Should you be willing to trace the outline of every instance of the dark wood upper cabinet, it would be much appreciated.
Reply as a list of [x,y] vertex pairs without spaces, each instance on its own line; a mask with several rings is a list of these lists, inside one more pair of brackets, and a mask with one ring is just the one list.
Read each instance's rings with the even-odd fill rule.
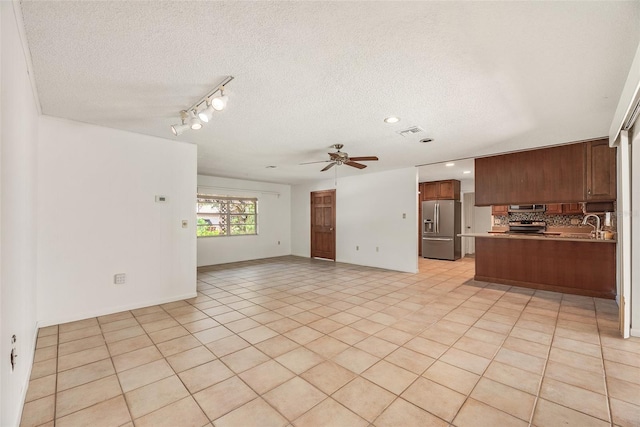
[[438,190],[438,186],[437,182],[425,182],[427,183],[423,183],[424,192],[422,197],[422,201],[430,200],[434,200],[437,199]]
[[451,199],[456,200],[460,199],[460,180],[444,180],[442,181],[437,181],[425,182],[420,184],[421,198],[422,201],[431,200],[447,200]]
[[563,212],[563,205],[558,203],[554,204],[547,204],[545,208],[545,214],[562,214]]
[[516,204],[573,204],[590,200],[615,200],[615,150],[608,147],[607,140],[592,141],[475,159],[475,197],[477,206]]
[[591,141],[586,143],[586,183],[585,200],[589,201],[606,200],[615,200],[617,191],[616,182],[616,149],[609,147],[608,140],[603,140]]
[[491,214],[495,216],[504,216],[508,215],[508,206],[506,205],[492,205],[491,208]]
[[555,203],[553,204],[546,204],[545,214],[550,215],[568,215],[583,214],[582,203],[567,203],[565,204]]
[[565,214],[583,214],[583,204],[581,203],[573,203],[569,204],[563,204],[562,207],[562,213]]

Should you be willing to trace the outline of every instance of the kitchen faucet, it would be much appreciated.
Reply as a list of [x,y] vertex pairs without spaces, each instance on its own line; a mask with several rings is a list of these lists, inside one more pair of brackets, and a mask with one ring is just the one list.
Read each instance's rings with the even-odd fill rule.
[[[600,237],[601,230],[600,217],[594,214],[589,214],[584,216],[582,223],[582,225],[590,224],[593,228],[594,226],[594,233],[596,238]],[[592,224],[588,222],[588,218],[592,217],[596,219],[596,224],[595,226]]]

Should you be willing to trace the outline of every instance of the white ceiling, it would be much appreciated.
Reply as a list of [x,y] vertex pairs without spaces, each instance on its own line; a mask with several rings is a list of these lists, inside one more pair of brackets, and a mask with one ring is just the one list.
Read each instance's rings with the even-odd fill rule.
[[[377,155],[381,160],[362,170],[340,165],[337,176],[372,172],[606,136],[640,36],[640,2],[371,2],[57,1],[21,1],[26,37],[43,114],[197,144],[199,173],[272,182],[292,183],[333,177],[333,171],[320,173],[323,164],[302,165],[298,163],[326,159],[331,144],[343,143],[350,156]],[[200,131],[188,131],[175,139],[168,126],[179,121],[178,114],[212,89],[228,74],[236,77],[227,88],[229,106]],[[396,132],[411,126],[421,126],[426,132],[405,139]],[[398,115],[400,123],[385,124],[384,117]],[[435,141],[423,145],[419,139],[429,136]],[[421,174],[421,182],[432,178]]]

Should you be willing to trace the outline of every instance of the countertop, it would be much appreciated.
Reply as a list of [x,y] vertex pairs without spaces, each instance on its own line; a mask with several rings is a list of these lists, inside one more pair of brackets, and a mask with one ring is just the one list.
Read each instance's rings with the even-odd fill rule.
[[616,243],[616,239],[609,240],[592,238],[586,233],[552,233],[530,234],[508,234],[504,232],[499,231],[495,232],[475,233],[463,233],[458,235],[461,237],[487,238],[502,239],[519,239],[542,240],[570,241],[601,243]]

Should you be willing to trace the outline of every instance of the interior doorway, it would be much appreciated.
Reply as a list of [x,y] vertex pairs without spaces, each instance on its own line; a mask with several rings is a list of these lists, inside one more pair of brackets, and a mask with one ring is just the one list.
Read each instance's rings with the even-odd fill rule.
[[[475,206],[475,193],[470,192],[462,194],[463,212],[463,220],[462,229],[463,233],[483,233],[491,230],[491,207],[481,207]],[[463,256],[473,254],[475,253],[475,238],[468,238],[463,237],[462,244]]]
[[336,247],[336,189],[331,190],[318,191],[310,193],[311,213],[311,257],[329,259],[335,261]]

